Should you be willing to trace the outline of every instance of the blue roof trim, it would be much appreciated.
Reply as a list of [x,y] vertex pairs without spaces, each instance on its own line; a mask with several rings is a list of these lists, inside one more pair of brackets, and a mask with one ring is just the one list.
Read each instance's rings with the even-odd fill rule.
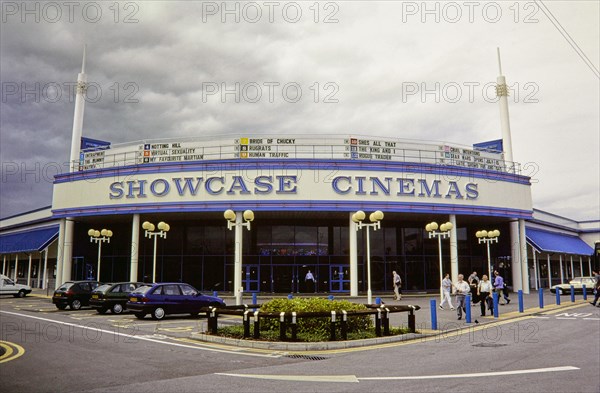
[[453,166],[422,163],[380,162],[349,160],[293,159],[283,160],[247,159],[245,160],[220,160],[167,163],[157,164],[146,164],[132,165],[114,168],[103,168],[56,175],[54,184],[83,180],[95,179],[109,177],[121,177],[144,174],[204,171],[209,172],[228,171],[235,170],[239,171],[256,169],[261,171],[278,168],[292,169],[334,170],[374,170],[390,172],[423,173],[454,177],[476,178],[530,185],[530,177],[516,174]]
[[39,251],[43,250],[55,240],[58,236],[59,226],[52,226],[50,227],[40,228],[27,231],[23,231],[15,233],[0,235],[0,253],[4,254],[11,253]]
[[327,201],[300,201],[278,200],[252,201],[232,201],[198,202],[178,202],[154,204],[136,204],[93,206],[65,209],[54,209],[53,213],[55,218],[98,215],[152,213],[157,212],[188,212],[221,211],[228,209],[251,209],[257,211],[341,211],[348,212],[360,209],[378,209],[390,212],[421,213],[454,214],[489,216],[530,219],[532,215],[532,211],[516,209],[501,208],[486,206],[470,206],[446,204],[392,202]]
[[592,247],[591,247],[578,237],[559,233],[530,228],[526,228],[526,235],[528,242],[540,252],[557,253],[580,255],[592,255],[594,251]]

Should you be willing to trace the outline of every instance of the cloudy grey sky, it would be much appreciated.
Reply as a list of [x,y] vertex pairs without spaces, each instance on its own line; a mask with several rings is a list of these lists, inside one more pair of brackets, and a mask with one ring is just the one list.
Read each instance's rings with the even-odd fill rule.
[[[503,72],[512,91],[509,101],[514,157],[532,178],[534,207],[577,220],[600,219],[599,11],[599,1],[393,2],[340,1],[324,2],[212,2],[190,1],[72,2],[2,1],[0,72],[2,84],[0,152],[2,167],[0,216],[4,217],[51,204],[53,174],[64,170],[69,154],[74,105],[72,84],[80,71],[83,44],[88,44],[86,73],[93,84],[85,109],[84,136],[118,143],[153,138],[189,136],[243,136],[249,133],[365,135],[443,141],[467,145],[501,137],[498,105],[495,101],[493,83],[498,73],[496,47],[501,47]],[[235,84],[263,87],[260,99],[250,87],[237,103],[233,95],[208,94],[211,87],[235,89]],[[299,85],[303,94],[294,103],[295,91],[281,88],[290,83]],[[268,85],[274,86],[271,100]]]

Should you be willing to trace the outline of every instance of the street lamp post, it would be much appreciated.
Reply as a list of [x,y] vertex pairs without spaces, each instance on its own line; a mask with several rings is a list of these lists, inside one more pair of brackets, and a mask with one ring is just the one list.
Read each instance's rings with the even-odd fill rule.
[[427,224],[425,228],[428,233],[430,239],[437,237],[438,241],[439,261],[440,283],[440,296],[441,302],[443,299],[443,293],[442,282],[443,278],[442,257],[442,249],[441,238],[448,238],[453,227],[452,223],[448,222],[441,224],[438,232],[438,225],[436,222],[432,222]]
[[242,213],[228,209],[224,213],[224,217],[227,221],[228,230],[235,228],[234,272],[234,293],[236,301],[236,305],[242,305],[242,239],[242,230],[244,226],[250,231],[250,224],[254,219],[254,214],[252,210],[246,210]]
[[145,237],[150,238],[154,237],[153,262],[153,269],[152,282],[156,282],[156,267],[157,257],[156,253],[157,249],[157,237],[160,237],[166,239],[167,233],[170,229],[170,225],[162,221],[157,224],[158,231],[155,231],[155,225],[147,221],[142,224],[142,227],[145,231]]
[[380,223],[384,216],[383,212],[378,210],[370,214],[369,219],[372,222],[368,224],[362,223],[365,218],[365,213],[359,210],[352,215],[352,221],[357,223],[356,230],[362,229],[363,227],[367,229],[367,237],[366,235],[367,244],[367,303],[372,304],[371,276],[370,249],[370,241],[369,228],[373,228],[374,231],[380,229]]
[[88,230],[88,234],[90,237],[90,241],[98,244],[98,249],[97,272],[97,280],[100,281],[101,250],[101,246],[103,242],[110,243],[110,238],[112,237],[113,233],[111,230],[103,229],[100,231],[93,229]]
[[485,243],[487,247],[487,257],[488,273],[488,277],[491,281],[492,278],[491,271],[490,244],[491,243],[498,243],[498,238],[500,235],[500,230],[485,231],[487,230],[481,230],[476,232],[476,236],[478,239],[479,244]]

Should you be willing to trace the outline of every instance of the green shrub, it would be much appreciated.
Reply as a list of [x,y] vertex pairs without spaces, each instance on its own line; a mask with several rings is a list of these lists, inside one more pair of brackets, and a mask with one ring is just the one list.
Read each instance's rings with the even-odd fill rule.
[[[274,299],[262,305],[260,311],[263,312],[284,312],[289,313],[294,311],[299,313],[304,312],[327,312],[336,311],[338,322],[342,317],[342,310],[350,311],[367,310],[366,305],[353,303],[346,300],[330,300],[322,298],[296,298],[294,299]],[[330,317],[314,318],[306,318],[302,317],[297,319],[297,332],[299,340],[314,341],[324,341],[328,340],[330,332]],[[363,316],[348,316],[348,334],[369,330],[373,325],[371,316],[365,315]],[[279,331],[279,319],[265,318],[261,320],[261,331]]]

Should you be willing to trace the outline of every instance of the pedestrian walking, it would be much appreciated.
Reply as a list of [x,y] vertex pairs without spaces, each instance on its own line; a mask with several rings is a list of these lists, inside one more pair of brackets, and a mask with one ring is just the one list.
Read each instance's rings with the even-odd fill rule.
[[488,279],[487,275],[484,274],[477,288],[477,294],[480,300],[481,316],[485,316],[486,312],[486,304],[491,315],[493,313],[492,306],[492,301],[491,297],[492,289],[492,284]]
[[470,286],[470,290],[473,296],[472,297],[472,302],[473,304],[477,304],[480,300],[478,294],[477,296],[477,291],[480,280],[478,276],[476,271],[472,271],[474,272],[469,276],[467,280]]
[[599,304],[598,300],[600,297],[600,274],[595,271],[594,270],[592,274],[595,280],[594,290],[593,288],[594,299],[593,302],[590,303],[595,306],[600,307],[600,302]]
[[494,293],[495,291],[498,295],[498,299],[499,303],[502,299],[505,302],[499,304],[504,305],[510,303],[510,299],[506,296],[504,292],[505,290],[505,283],[503,278],[499,273],[498,271],[494,271],[495,278],[493,283],[494,289]]
[[466,296],[470,291],[470,287],[467,281],[463,281],[464,276],[460,273],[457,278],[457,282],[455,286],[456,290],[456,296],[457,310],[458,320],[461,320],[463,311],[466,313],[466,306],[470,307],[470,304],[468,305],[465,304]]
[[400,275],[395,271],[392,272],[393,276],[393,286],[394,290],[395,300],[401,300],[402,294],[401,290],[402,282]]
[[443,308],[444,303],[447,303],[450,307],[451,310],[454,310],[454,308],[451,301],[451,293],[453,285],[451,280],[450,279],[449,274],[446,274],[444,279],[442,281],[442,288],[443,298],[439,306],[440,310],[444,310],[444,306]]

